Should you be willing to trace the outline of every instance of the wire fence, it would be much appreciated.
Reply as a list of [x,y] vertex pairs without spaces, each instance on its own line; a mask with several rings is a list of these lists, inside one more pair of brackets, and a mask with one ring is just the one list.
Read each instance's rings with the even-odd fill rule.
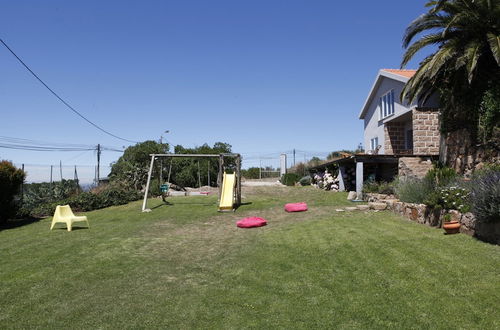
[[107,165],[101,165],[99,168],[99,175],[97,174],[97,165],[65,165],[61,164],[53,165],[27,164],[15,163],[14,165],[19,168],[23,168],[26,173],[26,183],[56,182],[58,181],[72,179],[78,179],[81,185],[91,185],[97,183],[97,178],[103,179],[107,178],[111,170],[111,167]]

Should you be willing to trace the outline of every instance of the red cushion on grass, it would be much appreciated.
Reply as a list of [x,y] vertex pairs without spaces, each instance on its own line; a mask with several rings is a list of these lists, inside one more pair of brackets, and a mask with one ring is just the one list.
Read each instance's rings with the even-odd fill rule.
[[304,202],[300,202],[302,203],[289,203],[285,205],[284,209],[288,212],[298,212],[307,211],[308,209],[307,204]]
[[250,217],[239,220],[237,223],[236,223],[238,227],[243,228],[248,228],[265,226],[267,223],[267,221],[265,219],[257,217]]

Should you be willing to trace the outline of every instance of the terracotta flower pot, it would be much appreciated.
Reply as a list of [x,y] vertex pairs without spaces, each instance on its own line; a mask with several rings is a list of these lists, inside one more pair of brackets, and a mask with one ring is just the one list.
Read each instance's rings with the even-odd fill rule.
[[447,222],[444,222],[443,227],[443,228],[446,232],[446,234],[454,234],[458,233],[461,225],[458,221],[451,221]]

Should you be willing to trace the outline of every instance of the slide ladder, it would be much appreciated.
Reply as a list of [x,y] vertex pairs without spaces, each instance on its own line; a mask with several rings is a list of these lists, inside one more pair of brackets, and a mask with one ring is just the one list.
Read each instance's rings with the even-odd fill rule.
[[220,199],[219,207],[219,211],[227,211],[234,210],[234,204],[235,200],[234,195],[235,192],[236,178],[235,174],[228,174],[224,172],[223,176],[222,191]]

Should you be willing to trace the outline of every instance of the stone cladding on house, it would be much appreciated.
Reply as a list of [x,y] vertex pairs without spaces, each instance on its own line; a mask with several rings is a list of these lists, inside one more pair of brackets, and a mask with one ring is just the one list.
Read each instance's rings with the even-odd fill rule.
[[440,140],[439,121],[439,115],[437,109],[418,108],[413,110],[412,114],[413,136],[413,155],[439,155],[439,144]]
[[405,143],[405,124],[401,122],[387,122],[384,126],[384,146],[385,154],[398,154],[406,152]]
[[400,157],[398,160],[398,176],[403,177],[423,178],[427,173],[433,166],[433,161],[437,160],[437,157],[429,156],[423,156],[417,157]]

